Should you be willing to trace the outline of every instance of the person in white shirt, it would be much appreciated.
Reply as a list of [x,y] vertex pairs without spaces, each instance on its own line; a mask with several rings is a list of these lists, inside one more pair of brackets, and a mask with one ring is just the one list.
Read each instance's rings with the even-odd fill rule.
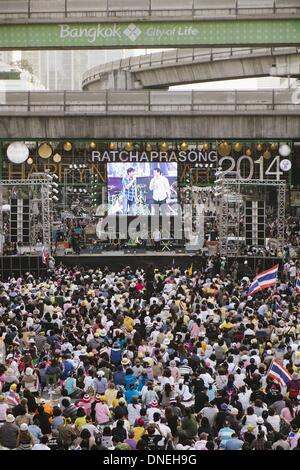
[[162,206],[162,212],[164,212],[163,207],[166,203],[170,196],[171,191],[169,182],[167,178],[163,176],[159,168],[154,168],[154,175],[150,182],[149,188],[153,193],[153,204],[154,214],[158,214]]

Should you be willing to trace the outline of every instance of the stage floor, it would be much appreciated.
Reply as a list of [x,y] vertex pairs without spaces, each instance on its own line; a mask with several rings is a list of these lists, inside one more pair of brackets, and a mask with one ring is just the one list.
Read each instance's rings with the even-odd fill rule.
[[195,253],[179,252],[172,251],[168,252],[161,252],[138,250],[137,251],[131,250],[130,252],[126,251],[110,251],[98,253],[84,254],[76,255],[72,254],[63,256],[55,256],[56,264],[62,263],[67,266],[71,266],[82,265],[91,268],[102,267],[106,266],[110,269],[114,270],[123,268],[129,266],[135,269],[140,268],[146,269],[152,266],[159,268],[171,268],[172,266],[185,267],[190,266],[192,257],[193,257]]
[[[129,253],[125,251],[112,251],[106,252],[76,255],[72,254],[61,256],[54,256],[56,265],[61,264],[69,267],[82,266],[86,269],[108,267],[109,270],[116,271],[128,266],[133,269],[142,268],[145,270],[154,268],[163,269],[169,269],[175,266],[184,269],[188,269],[192,264],[195,271],[199,268],[200,258],[194,253],[173,251],[167,252],[146,252],[138,251]],[[31,255],[15,255],[13,256],[0,256],[0,277],[5,278],[14,275],[29,273],[39,276],[46,277],[49,275],[47,266],[43,264],[41,256]],[[267,269],[278,263],[282,266],[282,259],[271,257],[256,258],[258,257],[240,257],[228,258],[228,272],[233,261],[237,260],[239,264],[239,276],[247,275],[251,277],[255,275],[255,268],[259,258],[262,264],[261,269]],[[247,260],[247,264],[245,266],[245,260]]]
[[78,255],[72,253],[63,255],[65,256],[58,256],[54,254],[55,258],[59,258],[66,257],[64,258],[75,257],[95,257],[99,258],[104,257],[133,257],[137,256],[142,257],[155,257],[159,256],[170,257],[170,256],[177,257],[191,256],[195,254],[184,251],[183,252],[167,251],[154,251],[136,250],[131,250],[109,251],[104,251],[97,253],[82,253]]

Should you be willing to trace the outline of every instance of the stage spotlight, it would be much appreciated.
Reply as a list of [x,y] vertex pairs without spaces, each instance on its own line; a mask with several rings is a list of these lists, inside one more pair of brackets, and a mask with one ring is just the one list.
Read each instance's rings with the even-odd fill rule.
[[52,186],[57,188],[59,186],[58,183],[54,182],[53,180],[52,182]]
[[46,159],[50,158],[53,152],[52,146],[50,144],[46,143],[42,143],[39,147],[38,150],[38,154],[41,158]]
[[129,152],[133,150],[134,146],[132,142],[127,142],[124,147],[126,151],[127,151]]
[[230,154],[231,150],[231,145],[227,142],[223,142],[218,145],[218,151],[221,156],[228,156]]
[[272,143],[270,147],[272,151],[276,151],[278,148],[278,144],[276,143]]
[[62,159],[61,155],[57,153],[53,156],[53,161],[56,163],[60,163]]
[[52,195],[52,200],[57,202],[59,200],[57,196],[56,198],[55,194],[53,197]]
[[72,149],[72,144],[69,142],[65,142],[63,146],[64,150],[67,151],[71,151]]
[[180,144],[180,149],[183,151],[187,151],[189,147],[189,144],[185,142],[184,142]]
[[242,147],[241,143],[238,142],[234,144],[234,150],[239,153],[240,151],[241,153]]
[[60,193],[59,192],[56,188],[52,188],[52,192],[56,194]]
[[165,142],[164,142],[160,144],[160,150],[163,151],[168,151],[169,149],[169,144]]
[[54,172],[52,175],[53,177],[54,178],[58,180],[59,179],[58,174],[57,176]]

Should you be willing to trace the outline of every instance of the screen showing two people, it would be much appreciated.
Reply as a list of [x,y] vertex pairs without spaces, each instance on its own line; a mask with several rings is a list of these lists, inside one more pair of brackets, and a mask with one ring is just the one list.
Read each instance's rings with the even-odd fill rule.
[[177,215],[178,196],[177,187],[177,163],[108,163],[108,214],[129,215],[135,216],[142,215],[154,215],[158,214],[167,215]]

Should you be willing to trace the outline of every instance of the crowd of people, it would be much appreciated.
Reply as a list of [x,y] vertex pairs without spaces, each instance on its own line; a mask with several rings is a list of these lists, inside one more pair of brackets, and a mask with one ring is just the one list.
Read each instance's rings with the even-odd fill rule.
[[[118,272],[111,272],[108,268],[86,269],[82,267],[70,268],[60,265],[48,272],[47,279],[36,278],[29,273],[0,282],[0,449],[33,450],[188,450],[300,450],[300,328],[299,313],[300,297],[295,286],[295,279],[284,265],[276,288],[269,288],[249,297],[247,293],[250,277],[241,277],[237,268],[234,276],[226,270],[226,259],[218,262],[208,260],[197,268],[159,270],[150,265],[147,270],[125,267]],[[273,359],[278,360],[290,376],[290,381],[284,386],[268,374]]]

